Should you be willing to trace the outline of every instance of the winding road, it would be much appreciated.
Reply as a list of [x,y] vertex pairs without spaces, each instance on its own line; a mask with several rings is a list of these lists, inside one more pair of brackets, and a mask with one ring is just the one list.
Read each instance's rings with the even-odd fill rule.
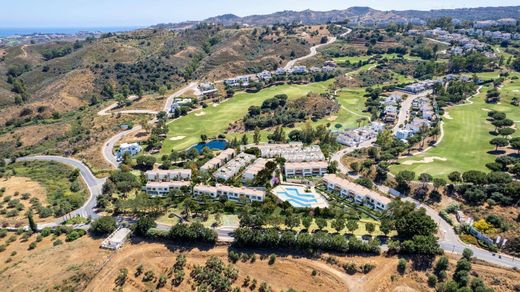
[[[466,247],[474,252],[474,258],[493,264],[510,268],[520,268],[520,260],[505,254],[499,255],[469,244],[463,243],[455,232],[453,227],[442,218],[435,209],[410,197],[406,197],[402,200],[412,202],[416,205],[425,209],[427,214],[435,221],[438,227],[439,240],[439,244],[444,251],[459,254],[461,254]],[[352,152],[357,149],[369,147],[374,145],[375,139],[361,143],[356,147],[348,147],[340,150],[332,155],[331,160],[337,162],[339,171],[350,176],[350,171],[348,167],[342,163],[342,157]],[[401,104],[397,125],[394,127],[394,131],[409,118],[410,108],[413,100],[428,93],[428,92],[410,96]],[[382,193],[388,194],[390,189],[386,186],[382,185],[375,185]],[[477,92],[474,96],[480,92],[480,87]],[[467,98],[469,102],[471,97]]]
[[[284,67],[285,71],[293,67],[296,63],[314,56],[318,53],[317,49],[324,46],[334,43],[337,39],[336,37],[330,37],[326,43],[321,44],[313,46],[310,49],[310,53],[307,55],[289,61]],[[348,34],[351,30],[349,29]]]
[[61,224],[69,219],[79,215],[85,217],[95,219],[99,217],[95,211],[95,208],[97,204],[97,197],[102,194],[102,187],[106,180],[106,178],[98,179],[84,163],[78,160],[72,158],[57,156],[31,156],[27,157],[22,157],[17,159],[17,161],[52,161],[64,164],[80,170],[80,175],[85,183],[89,191],[89,197],[82,207],[56,219],[53,223],[38,224],[38,229],[42,229],[46,227],[54,227]]
[[[79,215],[95,219],[99,217],[95,211],[97,203],[97,197],[102,194],[102,187],[107,178],[99,179],[95,177],[89,168],[83,163],[76,159],[58,156],[31,156],[27,157],[18,158],[17,161],[30,161],[34,160],[53,161],[65,164],[78,169],[89,190],[89,197],[82,207],[56,220],[52,223],[42,224],[38,224],[39,229],[46,227],[53,227],[61,224],[70,218]],[[464,248],[468,248],[472,250],[475,258],[494,264],[507,267],[513,267],[520,268],[520,260],[511,257],[506,255],[501,255],[501,258],[492,253],[474,246],[463,243],[450,225],[438,215],[438,212],[432,208],[417,201],[412,198],[403,198],[403,200],[410,201],[425,209],[428,214],[438,225],[440,234],[439,239],[440,246],[447,252],[451,252],[461,254]],[[134,131],[141,130],[140,126],[133,127],[133,129],[121,132],[113,136],[103,145],[103,156],[113,167],[117,167],[118,163],[112,151],[115,144],[126,135]],[[332,155],[331,160],[338,162],[338,169],[343,173],[348,173],[348,167],[342,164],[341,159],[343,156],[357,149],[371,146],[376,140],[370,140],[362,143],[356,147],[349,147],[341,150]],[[416,95],[407,98],[401,106],[397,124],[394,128],[394,131],[408,119],[410,107],[413,100],[422,95]],[[166,100],[163,110],[167,112],[171,106],[174,98],[181,96],[190,90],[198,91],[197,87],[198,83],[194,81],[171,95]],[[308,55],[289,61],[284,68],[287,69],[294,66],[298,62],[316,55],[318,48],[332,43],[336,41],[337,37],[331,37],[327,43],[311,47]],[[233,240],[232,234],[236,227],[234,226],[223,226],[215,228],[221,241],[229,242]],[[130,111],[122,111],[119,113],[142,113],[157,114],[155,112],[144,110],[132,110]],[[113,104],[98,113],[100,115],[108,115],[110,111],[116,107]],[[168,225],[160,224],[156,227],[160,229],[170,229]],[[385,186],[378,186],[380,190],[387,193],[389,188]],[[342,37],[351,32],[350,28]]]
[[113,151],[115,144],[119,141],[125,136],[129,134],[137,132],[141,130],[142,130],[142,126],[138,125],[136,125],[131,129],[121,132],[118,133],[106,141],[102,148],[102,154],[104,158],[111,166],[115,168],[119,167],[120,164],[116,156]]

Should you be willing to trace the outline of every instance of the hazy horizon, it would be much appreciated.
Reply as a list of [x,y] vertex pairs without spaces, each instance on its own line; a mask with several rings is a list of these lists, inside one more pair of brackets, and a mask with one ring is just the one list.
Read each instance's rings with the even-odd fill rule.
[[234,14],[240,16],[244,16],[256,14],[267,14],[279,11],[288,10],[300,11],[308,9],[318,11],[339,10],[357,6],[369,7],[380,10],[425,10],[520,5],[517,1],[508,0],[496,1],[471,0],[467,1],[459,0],[432,0],[418,1],[411,3],[407,1],[395,1],[389,2],[377,0],[355,0],[351,1],[337,0],[325,0],[318,2],[310,0],[264,0],[260,6],[245,1],[221,0],[193,0],[188,3],[177,0],[156,0],[152,3],[140,0],[114,0],[109,2],[100,0],[79,0],[75,1],[57,0],[44,1],[28,0],[22,0],[14,2],[3,3],[3,8],[0,12],[0,29],[17,28],[92,28],[115,27],[143,27],[161,23],[179,22],[203,19],[224,14]]

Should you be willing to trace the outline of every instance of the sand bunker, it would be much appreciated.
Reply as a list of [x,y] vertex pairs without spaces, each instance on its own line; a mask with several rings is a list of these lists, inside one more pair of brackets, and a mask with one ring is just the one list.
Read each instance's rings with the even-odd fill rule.
[[424,163],[422,164],[431,163],[435,161],[435,160],[446,161],[447,161],[447,159],[442,157],[425,157],[423,160],[417,161],[410,160],[402,162],[401,164],[406,165],[412,165],[418,163]]
[[486,108],[481,108],[482,110],[487,112],[491,112],[493,110]]
[[176,136],[169,139],[172,141],[176,141],[181,140],[185,138],[185,136]]
[[337,116],[331,116],[326,119],[329,121],[335,121],[337,118]]
[[454,118],[450,116],[448,112],[445,112],[443,116],[445,119],[449,119],[450,120]]
[[203,112],[196,113],[195,116],[201,116],[206,115],[206,113],[202,111]]

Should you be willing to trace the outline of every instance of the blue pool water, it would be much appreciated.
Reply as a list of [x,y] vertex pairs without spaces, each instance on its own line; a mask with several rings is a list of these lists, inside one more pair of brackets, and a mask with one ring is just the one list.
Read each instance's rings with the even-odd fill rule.
[[190,149],[195,149],[199,152],[201,152],[204,147],[208,147],[211,150],[225,150],[228,144],[226,140],[213,140],[206,143],[202,142],[197,144]]
[[284,199],[296,207],[312,207],[313,203],[317,203],[318,201],[315,194],[309,193],[300,192],[300,190],[296,188],[285,188],[285,191],[278,191],[277,194],[280,198]]

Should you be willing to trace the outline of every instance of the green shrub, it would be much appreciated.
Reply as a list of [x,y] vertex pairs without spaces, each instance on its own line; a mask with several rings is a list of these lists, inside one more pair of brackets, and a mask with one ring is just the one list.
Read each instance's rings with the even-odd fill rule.
[[438,280],[436,276],[431,274],[428,277],[428,285],[433,288],[436,286]]
[[31,250],[35,248],[36,248],[37,244],[36,242],[32,242],[29,246],[29,248],[27,249]]
[[41,236],[46,237],[50,235],[51,233],[51,229],[48,227],[44,228],[41,232]]
[[400,259],[398,263],[397,269],[399,273],[404,274],[404,273],[406,270],[407,263],[405,259]]
[[353,274],[357,273],[357,265],[355,263],[351,262],[343,264],[343,268],[347,274],[353,275]]
[[53,246],[55,246],[63,244],[63,242],[59,239],[58,239],[53,242]]
[[362,267],[363,273],[367,274],[368,273],[375,268],[375,265],[370,263],[365,263]]
[[230,262],[235,263],[239,260],[240,256],[238,253],[232,250],[230,250],[228,254],[228,258]]
[[276,254],[271,254],[269,257],[268,265],[269,263],[269,265],[273,265],[275,263],[276,259]]

